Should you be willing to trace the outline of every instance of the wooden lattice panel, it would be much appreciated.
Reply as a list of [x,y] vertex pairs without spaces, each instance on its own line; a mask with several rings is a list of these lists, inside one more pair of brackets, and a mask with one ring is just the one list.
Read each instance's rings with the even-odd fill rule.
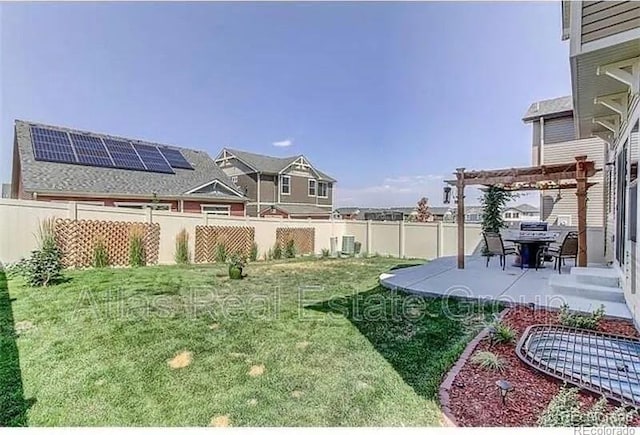
[[255,228],[251,227],[237,226],[196,226],[195,241],[195,263],[202,263],[214,262],[216,258],[217,244],[225,244],[227,254],[237,253],[246,257],[250,255],[255,235]]
[[315,228],[311,227],[307,228],[276,228],[276,243],[284,250],[290,240],[293,240],[297,254],[313,254],[315,251]]
[[129,248],[131,231],[138,227],[143,234],[143,238],[146,264],[157,264],[159,253],[159,242],[160,228],[159,224],[137,223],[133,222],[81,220],[57,219],[55,229],[57,243],[62,253],[62,260],[64,265],[70,267],[87,267],[93,265],[93,249],[97,240],[102,240],[108,252],[109,264],[113,266],[129,266]]

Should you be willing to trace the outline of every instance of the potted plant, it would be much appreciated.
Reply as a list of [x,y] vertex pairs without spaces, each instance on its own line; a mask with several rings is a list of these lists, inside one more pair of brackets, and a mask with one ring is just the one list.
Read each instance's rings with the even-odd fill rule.
[[236,253],[235,253],[230,256],[228,260],[229,268],[229,275],[230,279],[243,279],[243,269],[246,263],[243,257]]

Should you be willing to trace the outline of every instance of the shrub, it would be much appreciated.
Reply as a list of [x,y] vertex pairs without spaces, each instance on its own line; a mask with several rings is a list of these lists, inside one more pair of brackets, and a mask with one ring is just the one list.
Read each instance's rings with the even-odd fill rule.
[[285,258],[295,258],[296,254],[296,250],[295,243],[293,239],[291,239],[287,241],[284,254]]
[[135,226],[131,228],[129,235],[129,265],[132,267],[137,267],[144,266],[146,262],[145,258],[144,241],[144,234],[142,228]]
[[321,257],[323,258],[327,258],[330,257],[330,250],[325,248],[326,249],[322,249],[321,253]]
[[272,254],[272,258],[276,260],[278,260],[282,258],[282,249],[280,245],[276,243],[276,244],[273,249]]
[[217,243],[215,249],[215,261],[218,262],[222,263],[226,262],[228,255],[226,245],[223,243]]
[[189,264],[191,261],[191,254],[189,248],[189,235],[186,229],[182,229],[176,236],[175,241],[175,250],[174,259],[177,264]]
[[479,351],[471,357],[471,362],[485,369],[496,371],[500,371],[504,370],[505,366],[504,361],[492,352],[486,351]]
[[95,239],[93,247],[93,268],[103,268],[109,266],[109,261],[108,252],[104,240],[101,236]]
[[249,258],[251,262],[257,261],[258,257],[258,246],[256,242],[253,242],[250,252]]
[[595,330],[597,329],[599,322],[603,317],[605,312],[604,305],[601,305],[599,308],[589,315],[585,315],[569,312],[569,304],[563,304],[560,311],[559,320],[560,324],[564,326],[586,329]]
[[50,284],[54,284],[60,280],[62,276],[61,272],[63,268],[61,261],[61,254],[57,246],[55,239],[54,219],[46,219],[40,223],[36,237],[39,245],[39,249],[32,251],[30,257],[23,259],[16,264],[10,267],[8,271],[11,276],[22,276],[30,287],[45,287]]
[[273,258],[273,250],[274,249],[270,248],[269,249],[264,255],[265,260],[272,260]]
[[559,393],[554,397],[540,416],[538,420],[538,425],[545,427],[626,427],[637,414],[635,410],[628,411],[621,407],[617,407],[609,412],[607,410],[607,400],[603,397],[599,400],[589,409],[582,409],[579,400],[577,388],[571,388],[563,387]]
[[494,339],[497,343],[505,343],[505,344],[514,342],[516,338],[516,333],[514,329],[502,323],[498,323],[494,326],[496,326],[496,331]]

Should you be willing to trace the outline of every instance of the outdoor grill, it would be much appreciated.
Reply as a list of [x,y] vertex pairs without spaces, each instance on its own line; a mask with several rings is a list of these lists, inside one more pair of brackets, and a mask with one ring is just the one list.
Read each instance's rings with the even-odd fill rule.
[[515,351],[521,360],[536,369],[581,388],[600,394],[626,405],[636,406],[640,405],[640,340],[630,337],[555,325],[533,325],[526,330]]

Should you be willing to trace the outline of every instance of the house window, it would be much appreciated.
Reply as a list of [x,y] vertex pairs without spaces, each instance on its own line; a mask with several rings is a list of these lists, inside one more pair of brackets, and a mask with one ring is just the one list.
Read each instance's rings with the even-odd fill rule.
[[519,218],[520,216],[519,212],[513,212],[513,218]]
[[201,205],[202,214],[203,213],[210,215],[230,216],[230,205]]
[[237,184],[238,180],[238,176],[232,176],[231,179],[234,184]]
[[316,196],[316,180],[312,179],[309,179],[308,182],[308,196]]
[[329,197],[328,196],[328,184],[325,182],[318,182],[318,197],[325,198]]
[[291,188],[291,180],[290,176],[284,175],[281,178],[281,193],[286,195],[290,194]]

